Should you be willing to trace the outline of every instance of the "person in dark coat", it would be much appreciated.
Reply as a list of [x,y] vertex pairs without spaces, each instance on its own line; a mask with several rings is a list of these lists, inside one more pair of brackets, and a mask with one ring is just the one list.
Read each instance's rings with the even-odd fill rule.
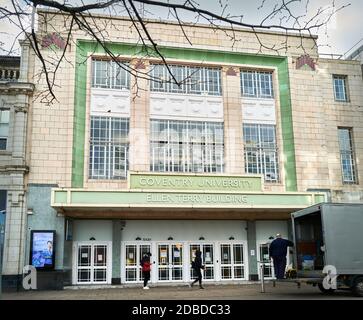
[[281,234],[277,234],[276,239],[271,242],[269,249],[269,253],[270,259],[272,258],[274,266],[275,274],[276,278],[279,279],[284,279],[287,260],[286,261],[287,252],[287,248],[289,247],[293,247],[293,242],[290,241],[281,237]]
[[191,286],[192,288],[194,284],[199,281],[199,285],[200,289],[204,289],[204,287],[202,285],[202,276],[201,269],[204,269],[204,267],[202,263],[201,252],[202,251],[197,250],[195,254],[196,254],[195,258],[192,264],[192,268],[195,270],[197,277],[191,284]]
[[143,257],[140,264],[141,264],[144,283],[143,289],[149,289],[149,287],[147,285],[147,284],[150,279],[151,264],[150,259],[151,253],[148,253],[143,256]]

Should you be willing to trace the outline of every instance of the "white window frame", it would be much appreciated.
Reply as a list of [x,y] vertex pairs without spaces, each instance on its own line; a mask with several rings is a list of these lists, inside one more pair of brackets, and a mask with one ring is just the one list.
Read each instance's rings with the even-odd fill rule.
[[[192,130],[190,126],[194,124],[201,124],[202,127],[201,140],[205,139],[208,132],[212,123],[208,122],[184,121],[151,119],[152,122],[164,123],[167,131],[166,143],[159,143],[165,141],[154,139],[154,135],[152,131],[150,134],[150,170],[153,172],[192,172],[215,173],[223,173],[224,169],[224,143],[219,143],[217,139],[210,143],[203,142],[192,142],[190,136]],[[176,123],[178,124],[178,128],[182,130],[184,137],[178,141],[173,141],[170,134],[171,126]],[[196,152],[194,152],[195,147],[201,150],[200,158],[201,162],[199,171],[195,169],[199,162],[194,159]],[[178,155],[178,161],[175,162],[174,146],[176,143],[181,153],[181,159],[182,163],[179,163],[180,155]],[[162,163],[156,165],[156,159],[160,159],[159,154],[161,149],[164,155]],[[220,156],[220,163],[212,161],[214,157],[217,160]],[[215,125],[222,125],[222,133],[224,129],[222,123],[216,122]],[[209,151],[210,155],[209,158],[204,154]],[[178,166],[178,171],[173,168]],[[216,126],[214,130],[219,130]],[[160,166],[157,171],[156,166]],[[161,133],[159,131],[156,136]],[[219,153],[220,148],[222,154]],[[164,167],[163,171],[160,167]],[[157,158],[154,155],[158,154]],[[150,127],[153,128],[152,124]]]
[[[343,184],[357,184],[357,170],[355,158],[355,154],[353,142],[353,132],[351,128],[346,128],[340,127],[342,128],[338,128],[338,135],[340,154],[340,159],[342,176],[342,180]],[[348,137],[349,149],[343,149],[341,138],[340,131],[344,131],[343,130],[348,132]],[[347,176],[345,173],[343,162],[345,159],[345,157],[348,157],[350,163],[349,164],[349,173]]]
[[[151,67],[151,79],[150,90],[153,92],[160,92],[186,94],[222,96],[221,72],[221,68],[195,66],[173,65],[167,65],[177,80],[183,83],[179,87],[175,84],[173,79],[169,73],[166,66],[161,64],[153,64]],[[216,78],[217,90],[214,90],[214,85],[212,89],[210,81],[210,75],[209,71],[213,71],[216,72]],[[192,89],[192,82],[196,80],[200,90]],[[192,80],[191,75],[193,75],[193,80]],[[159,83],[163,84],[161,87]],[[199,81],[197,77],[197,76],[199,76]]]
[[[129,144],[128,140],[129,130],[129,118],[119,118],[99,116],[91,116],[90,142],[89,165],[89,179],[101,179],[114,180],[127,179],[128,164],[129,158]],[[116,142],[111,140],[112,134],[112,119],[117,119],[123,121],[127,121],[127,135],[125,138],[125,142]],[[108,125],[106,128],[107,134],[106,139],[101,141],[97,140],[92,141],[92,125],[93,117],[98,118],[99,121],[105,120]],[[95,174],[95,155],[94,151],[95,147],[103,147],[104,151],[104,167],[103,174]],[[115,175],[116,169],[116,162],[115,151],[117,147],[123,149],[123,153],[125,154],[125,158],[123,159],[124,165],[123,175]]]
[[[124,65],[127,70],[129,65],[127,62],[119,61],[119,64],[115,62],[116,61],[97,59],[92,59],[92,87],[95,88],[116,89],[120,90],[121,89],[125,89],[130,90],[130,75],[128,71],[120,67],[118,64]],[[97,70],[102,66],[106,69],[106,78],[102,78],[100,82],[97,81]],[[117,84],[117,75],[121,75],[120,84]]]
[[[103,60],[92,60],[92,73],[93,71],[92,80],[92,87],[99,88],[109,88],[110,86],[111,75],[110,74],[110,68],[109,61]],[[98,80],[97,73],[99,69],[102,69],[101,66],[106,67],[106,76],[105,78],[101,78],[99,82]]]
[[[90,158],[90,160],[92,171],[91,179],[96,179],[94,178],[104,179],[106,176],[107,161],[106,163],[107,146],[106,145],[96,144],[91,144],[93,159],[92,161]],[[95,148],[103,148],[104,150],[104,165],[103,174],[100,175],[95,173],[95,162],[94,160]]]
[[[257,98],[270,99],[274,99],[273,80],[273,72],[267,71],[260,71],[240,69],[240,77],[241,95],[244,97]],[[262,82],[266,82],[266,81],[262,81],[262,79],[266,80],[266,75],[268,80],[267,81],[269,87],[270,94],[268,95],[264,94],[262,90]],[[247,92],[243,81],[250,81],[246,79],[246,75],[251,75],[252,79],[252,87],[248,87]],[[253,94],[250,93],[252,88]]]
[[[116,177],[127,177],[127,169],[128,163],[127,165],[128,155],[128,147],[124,145],[113,145],[113,154],[112,163],[113,167],[112,171]],[[121,154],[122,152],[126,155],[125,156],[123,160],[123,164],[124,170],[118,169],[116,169],[116,160],[115,162],[116,156],[115,157],[116,152],[116,148],[119,148],[124,151],[119,151]],[[118,171],[122,171],[124,173],[115,175],[115,171],[116,173]],[[120,159],[122,159],[121,157]]]
[[[5,134],[2,134],[1,136],[1,130],[0,133],[0,139],[4,139],[5,141],[5,147],[4,149],[0,149],[0,151],[5,151],[8,149],[9,135],[10,117],[10,110],[8,109],[0,109],[0,128],[1,126],[8,127],[3,131],[7,131],[5,136]],[[6,117],[5,115],[6,113]],[[7,120],[4,120],[5,119]]]
[[[333,75],[333,81],[334,95],[335,101],[342,102],[348,102],[347,85],[347,76],[345,75]],[[337,93],[336,87],[342,88],[341,89],[341,93],[342,93],[344,97],[341,99],[337,96],[338,92]]]
[[[112,89],[130,89],[130,73],[124,69],[119,66],[119,64],[114,61],[111,61],[111,73],[112,85]],[[121,75],[120,84],[116,84],[118,75]],[[128,64],[124,62],[118,62],[123,65],[127,68]]]
[[170,79],[168,83],[168,88],[169,86],[168,92],[173,93],[182,94],[186,93],[186,88],[185,84],[183,84],[187,76],[186,75],[187,71],[185,66],[176,65],[172,65],[169,67],[171,72],[179,83],[183,83],[180,86],[177,85],[170,75]]
[[[249,123],[244,123],[242,126],[243,133],[244,133],[244,126],[252,126],[256,127],[258,140],[257,145],[253,147],[246,144],[246,139],[245,134],[243,134],[244,154],[245,164],[245,172],[248,173],[263,174],[266,182],[279,183],[279,166],[278,153],[276,131],[276,126],[274,125],[257,124]],[[262,146],[262,135],[261,133],[264,126],[273,127],[274,131],[274,147],[266,147]],[[272,179],[268,177],[267,173],[268,175],[266,164],[266,154],[271,153],[275,154],[275,159],[274,163],[273,172],[271,172],[275,174],[275,178]],[[247,153],[249,152],[255,152],[256,156],[256,166],[257,172],[249,172],[248,168],[249,166],[248,156]]]
[[[241,81],[241,92],[242,96],[249,97],[256,97],[258,96],[256,82],[255,73],[251,71],[247,70],[243,71],[242,69],[240,73]],[[248,77],[251,76],[252,86],[253,87],[248,87],[248,94],[244,89],[245,87],[244,84],[245,79],[247,82],[251,80],[246,77]],[[250,92],[251,90],[249,89],[252,89],[252,95]]]

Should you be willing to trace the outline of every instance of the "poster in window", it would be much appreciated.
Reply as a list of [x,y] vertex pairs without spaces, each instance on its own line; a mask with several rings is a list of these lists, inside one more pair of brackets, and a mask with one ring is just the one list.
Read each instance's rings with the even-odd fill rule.
[[211,261],[211,257],[210,252],[206,252],[205,258],[205,262],[206,262],[210,263]]
[[31,233],[31,245],[30,264],[36,268],[41,270],[44,269],[54,269],[55,261],[55,230],[32,230]]

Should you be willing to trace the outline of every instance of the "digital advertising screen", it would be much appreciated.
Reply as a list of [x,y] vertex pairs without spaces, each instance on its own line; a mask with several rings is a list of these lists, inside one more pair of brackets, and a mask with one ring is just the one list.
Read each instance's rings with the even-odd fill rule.
[[34,266],[35,268],[40,269],[54,269],[55,255],[55,231],[51,230],[47,230],[45,231],[41,230],[37,231],[33,230],[31,233],[31,247],[30,264]]

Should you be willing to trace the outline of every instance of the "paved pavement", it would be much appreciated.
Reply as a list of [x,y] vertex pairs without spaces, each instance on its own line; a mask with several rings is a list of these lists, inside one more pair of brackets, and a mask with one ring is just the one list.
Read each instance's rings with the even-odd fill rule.
[[197,287],[191,288],[185,285],[175,286],[159,286],[155,287],[151,286],[149,290],[144,290],[140,287],[135,287],[127,288],[114,286],[110,288],[95,288],[67,289],[59,291],[31,291],[16,293],[3,293],[1,299],[8,300],[84,300],[96,299],[101,300],[185,300],[196,299],[205,300],[209,299],[220,300],[237,300],[292,299],[359,299],[363,300],[363,298],[354,297],[349,291],[338,291],[331,295],[325,295],[321,294],[318,288],[307,285],[302,285],[300,289],[293,283],[277,283],[275,288],[271,283],[267,283],[265,287],[265,293],[261,293],[261,285],[255,284],[205,285],[205,290],[201,290]]

